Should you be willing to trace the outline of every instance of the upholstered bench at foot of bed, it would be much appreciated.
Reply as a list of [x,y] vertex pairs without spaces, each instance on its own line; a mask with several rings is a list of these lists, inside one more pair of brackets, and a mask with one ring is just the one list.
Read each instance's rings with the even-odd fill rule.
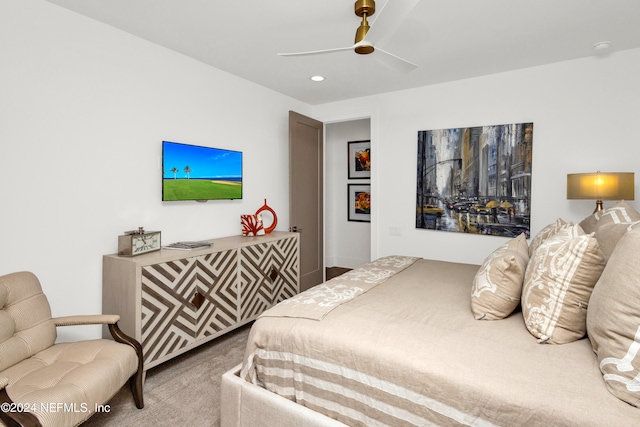
[[11,385],[7,390],[16,407],[23,406],[36,416],[42,425],[53,426],[69,426],[76,425],[90,417],[103,404],[111,399],[137,370],[137,358],[133,348],[110,340],[100,339],[69,343],[61,343],[46,349],[1,372],[0,376],[8,378]]
[[238,375],[242,365],[238,365],[231,370],[223,374],[221,386],[221,427],[250,427],[267,426],[290,427],[346,427],[346,425],[336,420],[329,418],[310,409],[241,379]]

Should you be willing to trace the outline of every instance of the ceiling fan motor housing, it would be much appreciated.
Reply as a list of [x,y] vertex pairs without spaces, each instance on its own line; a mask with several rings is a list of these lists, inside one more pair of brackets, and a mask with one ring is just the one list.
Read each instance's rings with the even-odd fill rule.
[[354,6],[356,16],[362,17],[365,13],[367,16],[372,16],[375,12],[375,0],[357,0]]
[[[356,32],[355,41],[356,44],[364,40],[367,33],[370,27],[367,21],[367,17],[373,15],[375,12],[375,0],[357,0],[354,5],[355,14],[360,17],[362,17],[362,21]],[[373,46],[365,44],[358,46],[354,49],[357,54],[370,54],[375,50]]]

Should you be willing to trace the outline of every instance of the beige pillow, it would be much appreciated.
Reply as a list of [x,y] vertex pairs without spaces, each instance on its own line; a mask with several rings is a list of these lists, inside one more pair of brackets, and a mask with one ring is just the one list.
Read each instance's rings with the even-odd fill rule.
[[640,252],[640,226],[635,226],[620,239],[595,287],[591,298],[587,316],[587,330],[608,390],[618,398],[634,406],[639,406],[640,402],[640,263],[638,259]]
[[588,234],[596,231],[597,222],[601,215],[601,211],[597,211],[582,220],[579,224],[585,233]]
[[479,320],[494,320],[506,318],[519,304],[520,300],[524,275],[529,258],[526,237],[524,233],[501,246],[486,258],[473,280],[471,302],[471,309],[475,318]]
[[531,257],[536,249],[547,239],[555,234],[564,227],[573,225],[573,223],[568,223],[559,217],[555,222],[548,225],[535,235],[531,242],[529,246],[529,256]]
[[608,260],[618,241],[626,232],[628,227],[634,223],[640,221],[640,214],[632,207],[624,201],[620,201],[614,206],[606,209],[602,211],[596,225],[595,235],[606,261]]
[[584,336],[586,331],[586,318],[588,302],[593,288],[605,265],[603,257],[593,233],[586,235],[578,224],[564,229],[545,241],[535,252],[527,267],[522,292],[522,310],[527,329],[542,343],[562,344],[578,340]]

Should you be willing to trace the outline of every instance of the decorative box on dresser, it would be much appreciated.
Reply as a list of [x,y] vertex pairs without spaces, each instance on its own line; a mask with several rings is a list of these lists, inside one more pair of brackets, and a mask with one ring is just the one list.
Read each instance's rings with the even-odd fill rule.
[[299,292],[299,233],[274,232],[264,236],[252,237],[235,236],[209,240],[213,244],[206,248],[191,250],[166,249],[133,257],[126,257],[113,254],[103,256],[103,312],[120,314],[120,328],[140,341],[144,349],[144,371],[253,320],[266,309]]

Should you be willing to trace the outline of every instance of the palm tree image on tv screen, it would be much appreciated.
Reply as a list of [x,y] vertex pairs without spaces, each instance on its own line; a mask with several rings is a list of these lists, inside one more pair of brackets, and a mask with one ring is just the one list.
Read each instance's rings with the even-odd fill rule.
[[162,201],[200,200],[242,199],[242,152],[237,151],[163,141],[162,166],[163,170]]

